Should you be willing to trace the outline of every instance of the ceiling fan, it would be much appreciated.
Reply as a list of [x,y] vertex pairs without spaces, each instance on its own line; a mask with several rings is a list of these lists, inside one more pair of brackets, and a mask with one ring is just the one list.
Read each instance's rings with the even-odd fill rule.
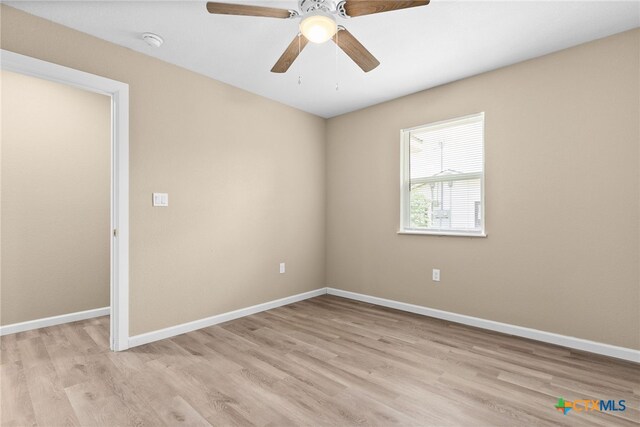
[[336,22],[336,17],[349,18],[401,9],[428,5],[430,0],[401,1],[381,0],[342,0],[338,2],[331,0],[298,0],[299,11],[259,6],[213,2],[208,2],[206,6],[208,11],[213,14],[219,14],[253,16],[286,19],[302,19],[299,26],[300,32],[292,41],[270,71],[276,73],[285,73],[289,68],[309,41],[316,43],[323,43],[331,39],[365,72],[369,72],[378,66],[380,62],[347,30]]

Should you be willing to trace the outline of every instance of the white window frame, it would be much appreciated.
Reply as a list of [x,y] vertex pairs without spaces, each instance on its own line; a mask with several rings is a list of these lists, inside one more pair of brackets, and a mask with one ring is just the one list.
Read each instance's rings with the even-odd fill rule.
[[111,226],[112,233],[110,252],[111,263],[110,270],[110,347],[114,352],[129,349],[129,88],[128,84],[9,51],[0,49],[0,69],[64,84],[84,90],[109,96],[111,100]]
[[[485,122],[485,112],[481,112],[460,117],[440,121],[404,129],[400,131],[401,148],[400,157],[401,162],[400,173],[400,225],[398,234],[432,235],[441,236],[486,237],[485,218],[486,195],[485,192],[485,147],[486,149],[484,128]],[[481,186],[481,192],[480,215],[481,225],[480,230],[476,231],[458,230],[428,230],[411,228],[409,203],[410,199],[409,191],[410,187],[410,133],[423,128],[443,127],[448,126],[452,123],[478,119],[481,118],[482,126],[482,142],[483,146],[482,173],[468,173],[446,178],[449,180],[461,180],[473,178],[480,178]],[[433,181],[441,182],[441,180],[433,178],[424,178],[420,180],[426,182]]]

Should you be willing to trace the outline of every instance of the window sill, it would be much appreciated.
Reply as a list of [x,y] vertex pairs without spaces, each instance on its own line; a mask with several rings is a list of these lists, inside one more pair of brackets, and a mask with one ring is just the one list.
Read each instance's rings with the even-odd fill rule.
[[440,236],[463,237],[470,237],[483,238],[487,237],[486,232],[478,233],[451,232],[428,231],[414,230],[399,230],[396,234],[415,235],[421,235]]

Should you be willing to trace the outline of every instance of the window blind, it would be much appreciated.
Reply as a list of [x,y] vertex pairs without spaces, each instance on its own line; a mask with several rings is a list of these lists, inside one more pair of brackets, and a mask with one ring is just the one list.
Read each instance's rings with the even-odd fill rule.
[[404,170],[403,189],[403,228],[407,230],[420,230],[434,232],[469,234],[484,234],[483,202],[484,156],[484,114],[480,113],[476,115],[450,120],[403,131]]

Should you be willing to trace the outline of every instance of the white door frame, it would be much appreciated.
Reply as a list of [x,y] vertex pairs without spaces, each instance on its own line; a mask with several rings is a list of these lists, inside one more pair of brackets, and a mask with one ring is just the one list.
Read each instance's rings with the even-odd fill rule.
[[92,74],[0,49],[0,68],[5,70],[65,84],[92,92],[111,96],[111,225],[112,235],[111,240],[110,301],[111,313],[110,320],[111,350],[119,351],[128,349],[129,329],[128,325],[129,311],[129,88],[127,84]]

